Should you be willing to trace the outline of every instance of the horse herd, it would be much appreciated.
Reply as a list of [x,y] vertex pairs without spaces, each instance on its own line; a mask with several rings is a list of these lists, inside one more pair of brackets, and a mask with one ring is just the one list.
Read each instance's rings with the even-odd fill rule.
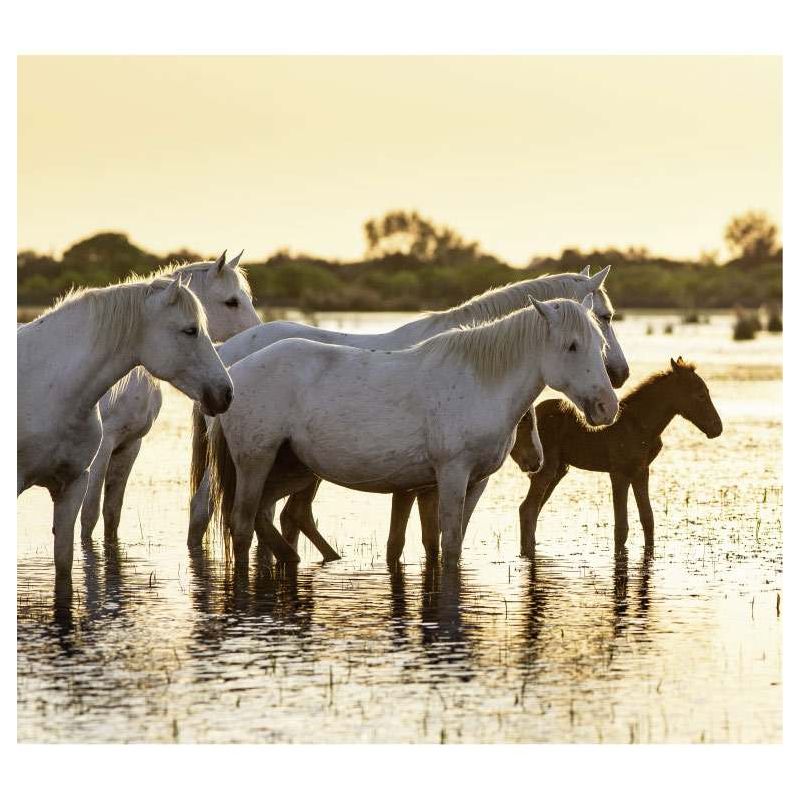
[[[90,538],[102,509],[106,537],[116,536],[126,484],[143,439],[161,410],[160,380],[166,380],[194,401],[189,546],[199,547],[212,520],[220,524],[239,568],[247,564],[254,531],[263,549],[282,562],[298,562],[297,539],[303,532],[327,560],[340,557],[315,526],[312,503],[321,479],[355,490],[393,494],[387,561],[401,558],[410,510],[417,499],[426,556],[457,563],[467,525],[487,482],[509,454],[531,477],[531,488],[520,509],[522,555],[533,555],[537,515],[569,465],[610,473],[613,488],[616,547],[624,545],[627,534],[627,495],[632,485],[647,543],[652,544],[653,518],[647,490],[649,465],[661,449],[660,433],[677,413],[713,438],[723,429],[706,387],[692,365],[679,360],[619,401],[614,390],[625,383],[630,370],[612,327],[613,308],[604,285],[609,269],[546,276],[491,290],[449,310],[431,313],[389,332],[372,335],[338,333],[287,321],[260,323],[238,256],[229,261],[224,252],[218,260],[175,267],[106,288],[75,290],[35,320],[18,328],[18,494],[34,485],[47,487],[53,500],[54,558],[57,578],[70,580],[75,522],[80,510],[82,537]],[[546,385],[562,393],[575,405],[553,400],[532,408]],[[278,530],[273,521],[275,503],[288,495]]]

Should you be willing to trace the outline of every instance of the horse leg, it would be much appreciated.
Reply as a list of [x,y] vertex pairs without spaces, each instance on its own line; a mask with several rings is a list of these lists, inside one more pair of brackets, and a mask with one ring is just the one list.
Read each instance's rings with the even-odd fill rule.
[[390,530],[387,542],[386,558],[387,564],[392,564],[399,560],[404,549],[406,529],[409,517],[416,495],[413,491],[393,492],[391,511]]
[[300,521],[311,521],[311,527],[317,530],[313,518],[312,503],[321,482],[319,478],[313,477],[305,488],[291,494],[280,515],[280,526],[284,537],[293,547],[297,547],[301,530]]
[[469,477],[469,470],[458,464],[448,464],[437,471],[437,486],[439,498],[438,508],[439,512],[439,524],[442,536],[442,553],[443,561],[450,564],[457,564],[461,554],[464,509]]
[[83,541],[88,541],[91,537],[100,515],[100,510],[103,488],[110,459],[113,452],[113,443],[104,435],[101,446],[92,463],[89,470],[87,491],[82,505],[80,517],[81,521],[81,536]]
[[111,457],[106,475],[104,500],[103,504],[104,534],[106,538],[115,538],[117,534],[125,491],[130,474],[141,447],[142,438],[137,438],[114,452]]
[[462,521],[462,544],[464,539],[469,522],[479,500],[488,484],[488,477],[469,487],[466,493]]
[[618,550],[625,546],[628,533],[627,506],[628,492],[630,485],[630,479],[624,474],[617,472],[612,472],[610,475],[612,486],[615,522],[615,548]]
[[633,476],[632,485],[642,527],[644,533],[645,547],[652,547],[654,535],[654,517],[649,497],[649,467],[645,467],[642,471]]
[[[287,563],[300,563],[300,558],[296,550],[281,534],[274,524],[272,517],[272,510],[273,504],[259,507],[254,516],[246,546],[248,553],[252,536],[252,531],[254,527],[258,538],[259,547],[271,552],[278,562]],[[236,542],[234,538],[234,553],[236,553]],[[238,482],[237,484],[237,499],[238,497]]]
[[206,470],[190,502],[190,517],[187,544],[190,548],[200,546],[211,519],[210,497],[210,478],[208,470]]
[[418,509],[421,525],[423,545],[428,559],[434,561],[438,559],[440,542],[439,516],[438,507],[439,501],[437,489],[430,489],[417,494]]
[[529,491],[519,508],[520,526],[520,552],[522,556],[533,557],[535,552],[535,536],[539,513],[549,494],[550,486],[557,474],[560,465],[551,458],[546,460],[538,472],[530,476]]
[[57,494],[52,495],[54,503],[53,531],[54,537],[54,558],[57,581],[70,581],[73,558],[73,544],[75,523],[86,492],[88,481],[88,470],[85,470],[61,491]]
[[275,507],[274,503],[265,504],[263,500],[257,512],[254,525],[256,538],[257,538],[259,554],[265,563],[272,564],[275,560],[275,556],[268,542],[273,541],[274,517]]
[[337,551],[329,544],[317,528],[313,515],[312,502],[321,481],[316,478],[309,488],[296,495],[299,499],[292,505],[290,512],[295,523],[322,555],[324,561],[335,561],[341,558]]

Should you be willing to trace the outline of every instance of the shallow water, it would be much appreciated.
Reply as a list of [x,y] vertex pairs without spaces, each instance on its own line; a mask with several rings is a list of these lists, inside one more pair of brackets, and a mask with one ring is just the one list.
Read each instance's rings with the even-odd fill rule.
[[[276,574],[253,559],[249,576],[236,581],[216,542],[193,561],[184,546],[188,513],[189,401],[167,387],[162,414],[146,440],[130,480],[118,544],[104,545],[101,522],[90,548],[76,548],[72,597],[55,593],[49,496],[34,488],[18,501],[18,736],[21,741],[340,742],[776,742],[782,738],[782,638],[779,596],[782,590],[781,337],[762,334],[754,342],[732,343],[730,316],[713,316],[711,325],[677,326],[671,337],[662,330],[676,316],[631,314],[616,327],[632,367],[631,385],[678,354],[696,360],[726,427],[722,437],[712,442],[680,418],[666,430],[664,450],[652,467],[651,494],[657,523],[654,553],[645,554],[632,496],[627,554],[614,556],[610,487],[607,476],[570,470],[541,514],[534,563],[518,557],[517,508],[527,489],[527,479],[510,461],[492,478],[471,522],[459,571],[425,565],[416,519],[410,524],[403,567],[390,573],[383,559],[390,499],[322,484],[315,506],[320,527],[344,558],[322,566],[310,545],[301,541],[302,566]],[[407,319],[396,315],[319,315],[319,324],[362,330],[387,329]]]

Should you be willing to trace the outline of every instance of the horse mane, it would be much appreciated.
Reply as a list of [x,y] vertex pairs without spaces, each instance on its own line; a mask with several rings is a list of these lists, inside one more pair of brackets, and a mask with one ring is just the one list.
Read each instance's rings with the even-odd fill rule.
[[[581,301],[588,292],[584,290],[584,285],[592,279],[580,273],[561,273],[553,275],[544,275],[534,279],[510,283],[501,287],[490,289],[448,310],[431,312],[423,319],[434,322],[440,323],[443,319],[455,326],[486,322],[497,319],[529,305],[529,299],[546,300],[565,298]],[[613,312],[613,307],[604,287],[600,286],[599,291],[608,310]]]
[[[119,283],[101,288],[83,288],[71,289],[51,306],[41,317],[49,316],[85,303],[89,310],[89,316],[95,336],[102,337],[112,350],[119,349],[134,333],[142,315],[145,301],[152,288],[166,289],[172,281],[164,276],[147,280],[133,273],[129,278]],[[206,317],[204,309],[194,294],[187,288],[182,286],[177,295],[177,302],[181,310],[192,316],[201,330],[206,333]]]
[[[460,326],[444,332],[424,341],[413,348],[422,352],[461,357],[472,366],[480,379],[491,381],[503,376],[526,355],[531,348],[544,343],[549,333],[549,327],[539,312],[527,304],[524,308],[518,309],[500,319]],[[592,311],[588,312],[576,301],[569,299],[561,299],[552,306],[558,316],[557,345],[565,349],[576,339],[584,346],[591,345],[594,333],[600,336],[605,348],[605,340]]]

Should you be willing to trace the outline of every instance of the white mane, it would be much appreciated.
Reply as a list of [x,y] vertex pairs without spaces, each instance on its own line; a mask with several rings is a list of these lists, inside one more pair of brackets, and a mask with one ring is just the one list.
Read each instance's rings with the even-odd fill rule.
[[[537,310],[528,305],[494,321],[461,326],[435,336],[415,346],[420,351],[445,355],[457,355],[469,363],[482,380],[491,381],[500,378],[517,365],[533,349],[544,344],[550,332],[548,325]],[[556,346],[566,349],[574,340],[583,347],[591,346],[595,332],[599,336],[605,348],[605,339],[600,330],[593,312],[587,312],[576,300],[562,299],[552,306],[558,317],[558,325],[553,332],[556,336]]]
[[[134,334],[142,316],[145,300],[152,288],[166,289],[172,280],[161,277],[143,279],[135,274],[123,282],[102,288],[80,288],[70,290],[41,316],[47,316],[86,304],[94,335],[107,341],[113,349],[117,349]],[[192,316],[200,329],[206,332],[206,318],[204,309],[193,293],[185,287],[181,287],[177,296],[177,302],[181,310]]]
[[[443,318],[455,325],[470,325],[497,319],[529,305],[529,297],[539,300],[566,298],[580,301],[587,293],[586,284],[592,279],[580,273],[561,273],[513,283],[486,291],[449,310],[431,312],[425,318],[439,323]],[[605,289],[602,286],[599,292],[608,311],[614,311]]]

